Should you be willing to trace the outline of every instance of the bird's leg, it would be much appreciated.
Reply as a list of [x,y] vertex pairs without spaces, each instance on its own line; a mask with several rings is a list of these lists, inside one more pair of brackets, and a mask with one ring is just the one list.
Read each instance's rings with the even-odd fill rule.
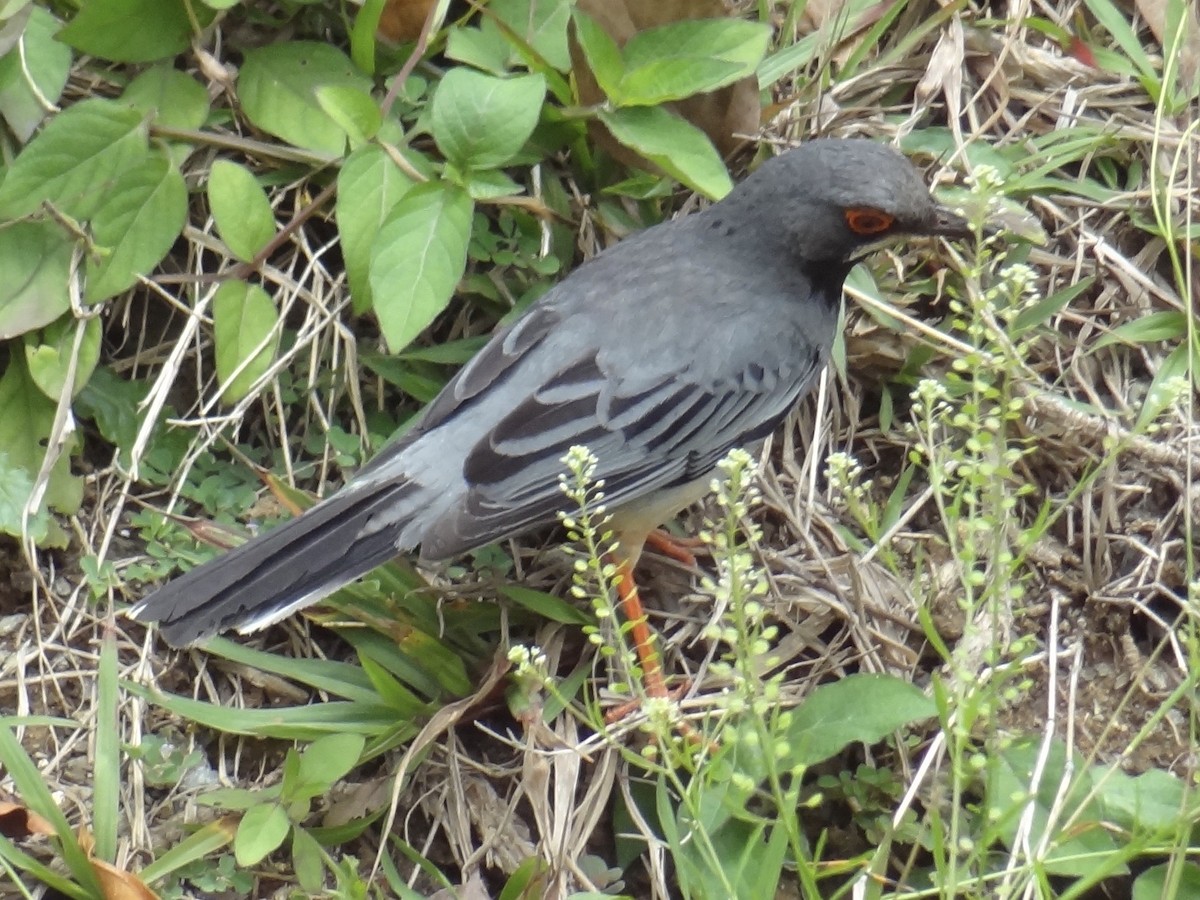
[[659,698],[668,696],[658,654],[653,645],[653,636],[647,621],[647,616],[639,595],[633,573],[633,566],[627,558],[615,553],[609,553],[606,557],[607,561],[615,566],[617,571],[616,584],[622,615],[630,626],[630,635],[641,667],[643,683],[647,696]]
[[690,568],[698,566],[695,551],[705,549],[705,544],[702,539],[694,537],[677,537],[660,528],[649,532],[646,537],[645,543],[657,552]]

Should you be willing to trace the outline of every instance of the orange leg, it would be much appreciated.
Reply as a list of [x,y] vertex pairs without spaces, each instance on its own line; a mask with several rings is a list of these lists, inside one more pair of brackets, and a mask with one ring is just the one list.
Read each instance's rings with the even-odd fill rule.
[[630,625],[630,633],[641,668],[644,687],[648,696],[658,698],[668,696],[658,655],[653,645],[653,636],[634,580],[632,567],[627,560],[615,554],[609,554],[607,560],[617,567],[616,586],[623,616]]
[[698,538],[680,538],[672,535],[664,529],[655,529],[646,536],[645,543],[657,552],[677,561],[690,568],[696,567],[697,561],[694,551],[704,549],[704,542]]

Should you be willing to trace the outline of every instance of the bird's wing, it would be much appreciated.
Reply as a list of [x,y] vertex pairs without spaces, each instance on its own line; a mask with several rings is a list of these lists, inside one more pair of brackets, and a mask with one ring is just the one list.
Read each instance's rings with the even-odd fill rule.
[[565,468],[562,458],[573,445],[584,445],[598,458],[596,478],[604,480],[605,502],[614,507],[658,489],[691,482],[706,475],[729,450],[768,435],[810,385],[822,362],[815,356],[802,355],[801,367],[785,362],[771,368],[752,362],[723,380],[703,383],[686,369],[632,384],[602,366],[595,351],[564,367],[535,390],[520,398],[469,450],[462,473],[468,488],[461,502],[430,527],[423,537],[422,554],[430,559],[445,558],[553,520],[568,505],[558,481]]

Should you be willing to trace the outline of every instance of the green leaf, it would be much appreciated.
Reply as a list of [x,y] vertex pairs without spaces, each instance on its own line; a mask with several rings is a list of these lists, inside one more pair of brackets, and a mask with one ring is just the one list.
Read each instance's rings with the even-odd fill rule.
[[547,593],[516,585],[507,585],[500,588],[501,594],[518,605],[527,609],[546,619],[570,625],[580,626],[594,624],[594,618],[566,601]]
[[[48,113],[39,96],[52,103],[57,102],[66,83],[72,59],[71,49],[53,37],[60,23],[47,11],[40,6],[28,7],[30,13],[22,34],[23,52],[0,52],[0,113],[20,143],[27,142]],[[36,94],[29,82],[38,88]]]
[[[1189,861],[1179,861],[1173,865],[1169,863],[1163,863],[1146,870],[1137,877],[1132,888],[1131,900],[1164,900],[1164,898],[1175,898],[1200,897],[1200,867]],[[1178,870],[1173,874],[1177,877],[1172,880],[1172,868]]]
[[381,227],[396,204],[414,184],[392,160],[383,148],[373,143],[356,149],[348,158],[338,174],[335,213],[354,312],[360,315],[373,307],[369,275],[372,244]]
[[524,191],[521,186],[501,170],[481,170],[470,172],[466,179],[465,187],[472,199],[479,201],[483,201],[518,195]]
[[272,802],[252,807],[247,810],[240,823],[234,841],[234,850],[237,861],[241,866],[252,866],[258,864],[269,854],[281,846],[286,838],[291,826],[285,811],[279,803]]
[[214,343],[217,372],[225,402],[234,403],[246,396],[256,382],[272,365],[278,343],[278,310],[270,297],[261,287],[240,281],[230,281],[221,285],[213,299]]
[[493,0],[487,7],[487,14],[481,20],[478,28],[455,27],[449,31],[446,52],[449,57],[499,76],[519,64],[524,63],[534,68],[525,58],[530,52],[561,73],[571,68],[567,32],[572,6],[570,0]]
[[318,787],[314,797],[322,793],[347,774],[358,764],[366,742],[361,734],[346,733],[323,736],[312,742],[301,754],[299,768],[299,785]]
[[482,28],[455,26],[450,29],[447,36],[446,55],[450,58],[498,76],[503,75],[508,68],[510,48],[503,36],[494,28],[488,33]]
[[[23,471],[31,488],[38,477],[47,451],[45,443],[53,433],[56,405],[39,390],[28,373],[23,354],[16,354],[10,360],[0,382],[0,452],[6,459],[6,466],[9,472],[15,469]],[[71,475],[69,454],[79,442],[76,437],[68,437],[66,446],[50,471],[45,491],[37,510],[54,509],[67,515],[76,512],[81,504],[83,495],[83,481]],[[22,507],[30,495],[27,491],[21,501]],[[49,536],[49,522],[41,534]]]
[[136,283],[138,276],[146,274],[163,259],[180,234],[187,215],[187,190],[182,176],[165,151],[159,149],[149,153],[139,162],[119,173],[113,182],[111,193],[94,213],[91,224],[95,244],[103,251],[99,260],[89,259],[86,271],[86,299],[93,304],[122,292]]
[[[36,385],[49,399],[57,401],[64,391],[72,358],[76,358],[72,395],[77,395],[90,378],[99,360],[102,331],[100,319],[96,316],[82,321],[64,316],[45,328],[37,341],[27,334],[24,351],[29,372]],[[76,333],[81,327],[83,331],[76,356],[75,349]]]
[[302,889],[310,896],[319,896],[323,894],[324,882],[323,856],[321,847],[317,840],[304,829],[297,826],[292,832],[292,861],[297,881]]
[[402,350],[446,307],[465,269],[474,205],[466,193],[453,185],[434,182],[413,187],[397,204],[380,231],[372,249],[370,275],[375,311],[389,348],[393,353]]
[[890,676],[871,674],[856,674],[817,688],[794,714],[787,741],[796,763],[811,766],[834,755],[851,743],[875,744],[906,724],[935,716],[935,704],[911,683]]
[[770,29],[764,25],[732,18],[722,18],[678,22],[638,32],[623,47],[625,71],[614,94],[609,95],[612,102],[618,105],[653,105],[717,89],[754,73],[765,53],[770,36]]
[[326,114],[343,129],[349,139],[351,147],[358,147],[375,137],[383,123],[382,112],[369,94],[356,87],[348,87],[340,85],[330,85],[317,88],[315,92],[317,103]]
[[35,211],[45,202],[50,202],[70,217],[89,219],[101,204],[109,199],[119,176],[147,153],[147,130],[145,121],[139,112],[110,100],[90,99],[73,105],[52,118],[41,132],[12,163],[0,188],[0,218],[17,218]]
[[52,223],[34,222],[17,222],[0,229],[0,315],[0,341],[46,326],[71,308],[67,290],[70,274],[73,244],[62,230]]
[[198,130],[208,118],[210,103],[206,90],[195,78],[166,64],[160,64],[146,70],[131,82],[121,96],[120,101],[152,117],[156,123],[175,129],[186,130]]
[[323,109],[316,93],[323,88],[338,87],[356,90],[369,97],[371,84],[342,52],[327,44],[297,41],[270,45],[248,51],[238,80],[238,91],[246,116],[258,127],[296,146],[335,158],[344,154],[347,138],[346,130]]
[[[192,35],[192,27],[187,4],[182,0],[87,0],[73,20],[59,32],[58,39],[87,54],[118,62],[146,62],[172,57],[187,49]],[[206,26],[212,15],[197,4],[191,7],[201,20],[196,24]]]
[[275,217],[266,194],[253,174],[242,165],[226,160],[218,160],[213,163],[208,179],[207,194],[210,208],[218,231],[225,244],[236,257],[247,262],[252,261],[274,236],[276,231]]
[[613,39],[593,18],[576,8],[572,15],[575,28],[575,36],[597,83],[607,96],[611,98],[619,93],[620,81],[626,71],[620,48]]
[[1188,313],[1180,311],[1163,311],[1145,315],[1117,327],[1102,336],[1092,344],[1090,352],[1094,352],[1104,347],[1117,343],[1137,345],[1182,339],[1187,331]]
[[[1039,854],[1039,860],[1049,874],[1069,876],[1087,876],[1096,865],[1096,861],[1116,853],[1118,848],[1113,836],[1108,832],[1096,800],[1090,797],[1090,781],[1082,757],[1075,753],[1068,768],[1066,744],[1054,738],[1042,764],[1040,746],[1032,741],[1022,741],[989,756],[985,811],[989,822],[994,823],[1006,845],[1013,846],[1020,821],[1027,812],[1031,812],[1027,846],[1040,847],[1046,841],[1046,850]],[[1113,866],[1112,875],[1125,873],[1129,868],[1123,864]],[[1061,828],[1064,822],[1072,823],[1069,829]]]
[[457,67],[448,72],[439,85],[431,104],[431,127],[436,143],[449,162],[461,170],[496,168],[506,163],[521,150],[537,123],[545,93],[545,80],[540,74],[503,79]]
[[715,201],[732,190],[732,182],[719,155],[705,133],[661,107],[632,107],[599,113],[600,119],[618,141],[636,151],[682,183]]
[[112,370],[102,366],[96,369],[89,380],[82,387],[75,404],[76,413],[93,421],[105,440],[120,448],[130,447],[136,438],[141,423],[139,412],[148,392],[147,384],[138,381],[117,376]]

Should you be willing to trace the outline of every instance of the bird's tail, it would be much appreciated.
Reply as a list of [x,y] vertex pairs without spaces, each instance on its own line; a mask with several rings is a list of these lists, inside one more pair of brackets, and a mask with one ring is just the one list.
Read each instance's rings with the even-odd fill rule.
[[261,628],[353,581],[419,541],[415,520],[420,515],[422,490],[411,481],[352,487],[329,497],[301,515],[176,578],[133,607],[129,615],[141,621],[159,623],[161,633],[173,646],[189,646],[231,627],[245,633]]

